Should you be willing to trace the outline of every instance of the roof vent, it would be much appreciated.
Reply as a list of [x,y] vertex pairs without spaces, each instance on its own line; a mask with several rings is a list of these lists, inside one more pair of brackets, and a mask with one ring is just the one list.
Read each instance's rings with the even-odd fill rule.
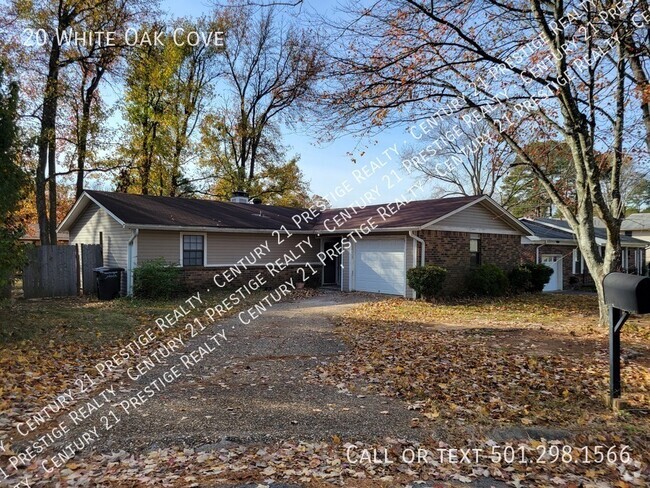
[[248,193],[244,191],[239,190],[233,192],[230,201],[234,203],[249,203],[249,200]]

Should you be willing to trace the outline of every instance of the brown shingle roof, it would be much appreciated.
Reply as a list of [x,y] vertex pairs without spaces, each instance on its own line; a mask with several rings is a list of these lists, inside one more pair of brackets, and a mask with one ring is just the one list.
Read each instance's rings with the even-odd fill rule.
[[396,203],[388,203],[360,208],[350,207],[342,209],[331,209],[323,212],[312,230],[326,230],[325,224],[329,219],[329,229],[336,225],[334,219],[338,215],[339,221],[345,220],[344,224],[340,226],[340,230],[352,230],[367,222],[370,217],[379,229],[393,228],[400,228],[419,227],[442,217],[480,198],[480,196],[470,196],[466,197],[458,197],[429,200],[420,200],[402,204],[398,207]]
[[[27,224],[25,234],[19,239],[22,241],[40,241],[40,234],[39,225],[36,223]],[[66,230],[65,232],[57,232],[57,240],[64,242],[69,240],[69,234]]]
[[[326,210],[310,223],[301,222],[299,227],[291,218],[306,209],[264,205],[257,205],[196,199],[148,196],[111,192],[95,191],[85,192],[125,224],[136,226],[207,227],[212,228],[262,230],[278,229],[283,226],[290,230],[305,230],[326,231],[325,223],[329,220],[329,227],[341,231],[357,229],[371,217],[379,229],[404,228],[415,228],[423,226],[483,197],[480,196],[459,197],[430,200],[421,200],[402,204],[397,212],[389,218],[382,218],[382,214],[391,214],[389,207],[398,208],[395,203],[368,206],[364,208],[351,207]],[[339,215],[339,224],[334,224],[333,219]]]
[[275,206],[257,205],[196,199],[138,195],[113,192],[85,191],[89,195],[124,223],[138,225],[203,227],[250,229],[279,229],[281,225],[296,229],[290,217],[302,209]]

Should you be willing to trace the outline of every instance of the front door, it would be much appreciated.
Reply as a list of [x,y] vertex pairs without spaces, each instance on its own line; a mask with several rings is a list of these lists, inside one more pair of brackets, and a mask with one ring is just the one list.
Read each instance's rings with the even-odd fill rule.
[[545,254],[541,256],[541,263],[549,267],[553,270],[553,274],[551,276],[549,282],[545,286],[543,291],[555,291],[562,290],[562,255],[555,255]]
[[[339,260],[338,253],[334,253],[335,258],[327,258],[324,265],[323,276],[323,285],[334,285],[338,284]],[[326,241],[323,245],[323,251],[326,252],[329,250],[334,248],[336,241]]]

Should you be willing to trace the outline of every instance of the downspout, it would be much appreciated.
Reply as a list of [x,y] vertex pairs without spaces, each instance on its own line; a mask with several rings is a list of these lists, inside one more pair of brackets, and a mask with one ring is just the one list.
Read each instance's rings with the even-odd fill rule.
[[139,229],[134,229],[128,242],[127,247],[127,296],[132,296],[133,292],[133,244],[135,240],[139,234]]
[[540,248],[544,246],[546,244],[541,244],[537,246],[535,252],[536,256],[536,260],[535,264],[540,264],[540,259],[539,252]]
[[425,241],[421,238],[414,234],[413,230],[409,231],[409,236],[413,238],[415,241],[420,243],[422,248],[420,259],[420,266],[424,266],[425,264],[425,253],[426,245]]

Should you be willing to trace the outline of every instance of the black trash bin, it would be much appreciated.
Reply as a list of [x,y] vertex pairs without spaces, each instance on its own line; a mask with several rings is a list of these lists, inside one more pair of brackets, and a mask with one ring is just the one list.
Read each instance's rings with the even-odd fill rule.
[[100,300],[110,300],[119,297],[121,285],[121,275],[124,270],[123,268],[101,267],[92,269],[95,273],[97,289],[97,295]]

